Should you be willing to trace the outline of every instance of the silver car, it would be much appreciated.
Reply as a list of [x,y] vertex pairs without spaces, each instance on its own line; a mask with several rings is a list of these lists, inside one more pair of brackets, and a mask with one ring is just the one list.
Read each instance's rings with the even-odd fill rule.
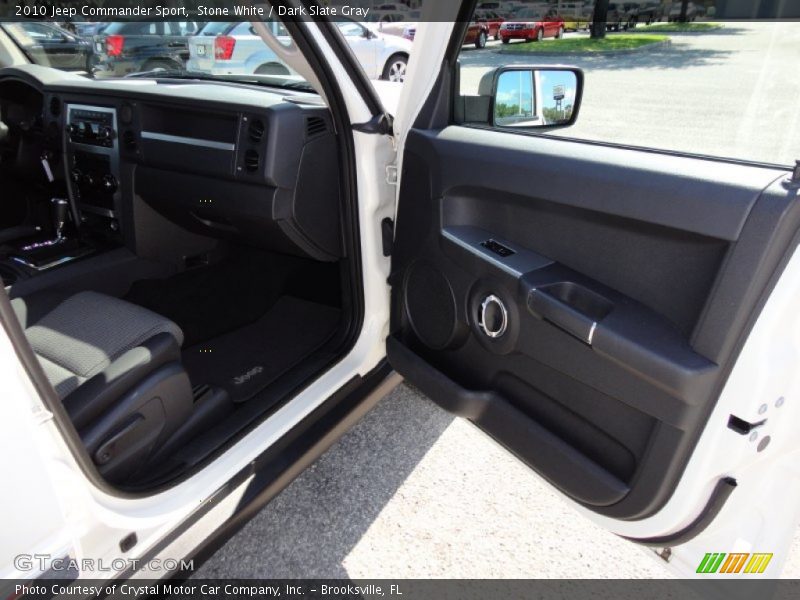
[[[209,22],[200,32],[189,41],[189,51],[190,57],[186,67],[190,71],[198,71],[214,75],[243,74],[276,75],[281,76],[296,75],[263,41],[255,31],[250,22]],[[290,40],[289,35],[281,23],[274,22],[265,23],[279,39]]]
[[[297,76],[262,40],[249,22],[210,22],[196,35],[189,39],[190,58],[186,69],[216,75],[250,74],[282,76]],[[335,23],[370,79],[382,79],[399,82],[405,79],[406,68],[412,45],[411,41],[396,36],[386,35],[355,21],[345,20]],[[281,23],[274,22],[267,23],[277,39],[289,41],[289,35]]]

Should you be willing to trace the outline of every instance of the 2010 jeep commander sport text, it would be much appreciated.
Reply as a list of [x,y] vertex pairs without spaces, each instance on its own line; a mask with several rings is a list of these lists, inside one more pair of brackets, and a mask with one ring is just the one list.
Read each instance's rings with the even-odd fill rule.
[[[800,420],[800,253],[800,171],[789,165],[574,138],[600,76],[588,68],[517,60],[487,66],[470,80],[463,68],[485,49],[463,49],[476,1],[425,2],[403,84],[369,81],[336,22],[308,17],[252,22],[252,31],[285,67],[280,73],[210,74],[162,65],[117,78],[53,67],[27,22],[0,23],[0,271],[5,289],[0,294],[0,438],[4,443],[5,496],[0,565],[3,577],[34,580],[54,568],[50,561],[19,562],[19,555],[103,561],[124,567],[101,570],[79,566],[73,577],[96,580],[170,576],[246,522],[404,377],[442,408],[471,421],[528,466],[601,527],[668,557],[667,567],[689,576],[709,549],[774,554],[763,574],[780,574],[800,504],[796,425]],[[95,33],[91,43],[125,52],[123,35]],[[208,40],[219,58],[236,40],[224,35]],[[175,36],[203,35],[201,22]]]

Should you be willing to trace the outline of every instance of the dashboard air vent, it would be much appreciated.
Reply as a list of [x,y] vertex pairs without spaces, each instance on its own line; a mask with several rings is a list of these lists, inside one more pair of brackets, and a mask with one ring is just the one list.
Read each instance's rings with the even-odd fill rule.
[[259,166],[260,158],[258,152],[254,150],[250,149],[245,152],[244,159],[244,164],[246,171],[250,172],[254,172],[258,170]]
[[308,139],[322,134],[327,132],[327,123],[323,118],[319,117],[308,117],[306,120],[306,132]]
[[51,115],[55,117],[60,116],[61,112],[61,108],[62,108],[60,99],[57,97],[52,97],[50,101],[49,107]]
[[262,120],[257,119],[253,119],[250,123],[248,130],[248,136],[251,142],[257,143],[261,141],[265,132],[265,126]]

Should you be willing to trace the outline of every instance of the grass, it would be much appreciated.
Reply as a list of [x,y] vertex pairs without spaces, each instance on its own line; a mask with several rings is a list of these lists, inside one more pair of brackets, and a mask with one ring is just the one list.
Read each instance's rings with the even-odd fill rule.
[[655,23],[648,26],[640,25],[636,30],[643,33],[671,33],[694,32],[702,32],[714,30],[722,28],[722,25],[718,23],[704,22],[680,23],[680,22],[662,23]]
[[623,50],[631,50],[669,39],[667,35],[613,34],[601,39],[593,39],[586,37],[573,37],[554,40],[544,40],[540,42],[511,43],[502,47],[501,52],[507,52],[554,53],[598,53]]

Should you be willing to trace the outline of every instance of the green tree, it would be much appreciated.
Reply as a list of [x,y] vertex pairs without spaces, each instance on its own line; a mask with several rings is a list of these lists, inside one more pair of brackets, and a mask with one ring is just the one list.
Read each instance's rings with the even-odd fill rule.
[[524,115],[526,113],[521,108],[519,104],[515,104],[497,103],[495,106],[495,116],[500,118]]

